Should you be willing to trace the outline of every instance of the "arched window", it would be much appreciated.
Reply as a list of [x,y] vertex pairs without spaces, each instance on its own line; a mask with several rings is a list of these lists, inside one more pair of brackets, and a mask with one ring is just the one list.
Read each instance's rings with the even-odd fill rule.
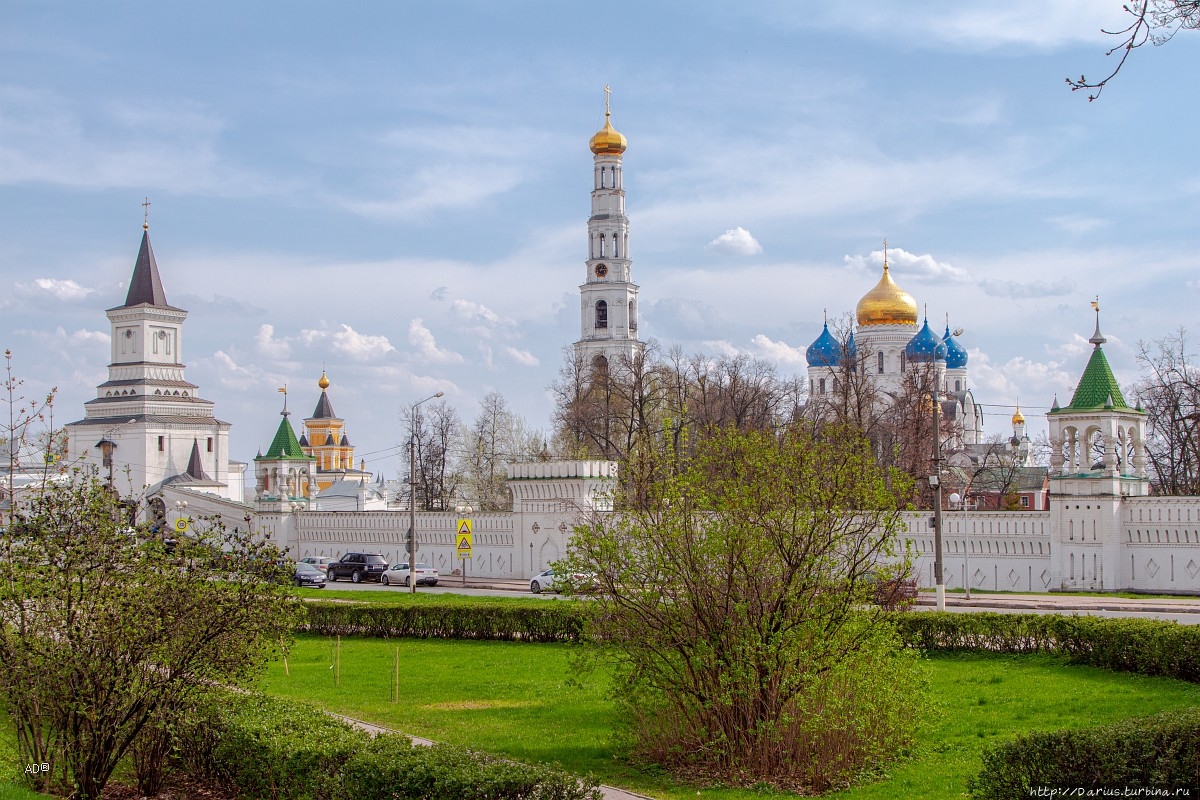
[[955,391],[961,391],[962,389],[961,380],[956,380],[955,383]]
[[608,325],[608,308],[606,300],[599,300],[596,305],[595,327],[598,329],[606,329]]
[[826,378],[819,378],[819,394],[823,395],[826,394]]
[[878,373],[883,375],[884,371],[884,355],[882,351],[877,353],[877,365]]
[[630,331],[636,331],[638,327],[637,323],[636,308],[634,300],[630,300],[628,303],[628,313],[629,327]]

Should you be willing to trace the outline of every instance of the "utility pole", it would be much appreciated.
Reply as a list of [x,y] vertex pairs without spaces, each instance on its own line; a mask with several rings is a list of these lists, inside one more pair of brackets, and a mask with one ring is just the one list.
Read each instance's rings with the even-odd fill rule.
[[931,486],[934,490],[934,521],[935,561],[936,607],[938,611],[945,611],[945,587],[943,573],[942,510],[942,491],[940,481],[941,464],[940,421],[940,400],[936,386],[932,392],[933,402],[933,441],[932,474],[929,480]]

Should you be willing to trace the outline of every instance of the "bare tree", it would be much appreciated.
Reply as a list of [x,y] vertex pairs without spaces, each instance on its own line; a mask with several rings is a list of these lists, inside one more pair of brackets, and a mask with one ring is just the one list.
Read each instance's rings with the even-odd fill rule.
[[1158,495],[1200,495],[1200,366],[1195,355],[1190,353],[1186,330],[1181,327],[1176,333],[1152,342],[1140,342],[1137,357],[1144,375],[1134,389],[1135,395],[1147,414],[1147,434],[1145,450],[1150,469],[1152,490]]
[[1200,0],[1136,0],[1122,6],[1131,19],[1127,27],[1117,30],[1103,30],[1106,35],[1122,37],[1119,44],[1106,52],[1107,57],[1119,52],[1121,56],[1113,70],[1101,80],[1090,82],[1083,75],[1077,80],[1069,78],[1065,79],[1072,91],[1086,89],[1095,91],[1087,97],[1090,102],[1097,99],[1109,81],[1119,73],[1132,51],[1149,42],[1157,46],[1166,43],[1180,30],[1200,28]]
[[462,476],[461,487],[469,501],[474,502],[480,511],[495,511],[511,508],[511,498],[506,487],[506,463],[537,459],[544,442],[541,432],[530,428],[524,418],[512,411],[501,394],[494,391],[488,393],[482,400],[480,412],[470,427],[462,430],[463,454],[457,471]]
[[407,429],[414,432],[416,471],[415,480],[410,477],[410,483],[415,483],[415,503],[420,510],[431,511],[445,510],[451,507],[453,498],[457,493],[460,476],[451,469],[453,449],[460,424],[457,412],[444,401],[435,405],[404,409],[401,420]]

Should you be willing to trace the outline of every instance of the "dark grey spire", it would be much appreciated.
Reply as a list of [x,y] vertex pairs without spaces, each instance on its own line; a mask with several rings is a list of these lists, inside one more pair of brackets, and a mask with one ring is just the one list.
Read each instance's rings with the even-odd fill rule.
[[326,392],[323,389],[312,417],[314,419],[336,419],[333,409]]
[[186,473],[193,478],[198,480],[209,481],[213,480],[205,473],[202,463],[197,439],[194,439],[193,445]]
[[166,300],[160,277],[148,235],[148,230],[144,229],[139,252],[125,303],[123,307],[130,307],[145,304],[160,307],[170,307]]

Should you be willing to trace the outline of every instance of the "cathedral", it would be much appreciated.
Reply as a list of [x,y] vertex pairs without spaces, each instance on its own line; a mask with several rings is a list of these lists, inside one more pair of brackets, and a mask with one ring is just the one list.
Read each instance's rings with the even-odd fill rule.
[[970,451],[983,443],[983,413],[968,385],[968,354],[956,338],[961,331],[951,331],[948,322],[943,336],[938,336],[930,326],[927,315],[918,327],[918,306],[912,296],[897,285],[890,274],[885,241],[882,274],[877,284],[858,301],[855,314],[856,326],[842,342],[831,333],[827,321],[820,335],[806,350],[810,399],[818,402],[838,393],[844,381],[858,380],[868,387],[873,403],[885,406],[896,401],[907,388],[906,381],[911,377],[917,384],[928,380],[932,385],[921,389],[937,393],[942,417],[951,422],[955,434],[947,449],[954,451]]

